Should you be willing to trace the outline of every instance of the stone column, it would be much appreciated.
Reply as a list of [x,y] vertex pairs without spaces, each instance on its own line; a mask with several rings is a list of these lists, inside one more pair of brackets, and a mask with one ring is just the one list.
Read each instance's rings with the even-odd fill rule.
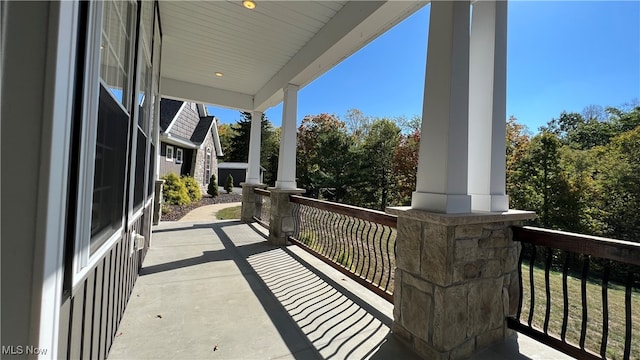
[[261,136],[261,128],[262,112],[256,111],[251,112],[251,120],[250,139],[248,159],[248,166],[246,180],[246,184],[261,184],[260,167]]
[[504,339],[511,333],[506,326],[506,316],[515,314],[518,304],[519,284],[517,278],[517,263],[520,245],[512,241],[511,225],[521,225],[523,221],[535,217],[534,213],[514,210],[503,213],[483,213],[458,215],[434,213],[407,208],[387,208],[389,213],[398,215],[397,256],[397,268],[395,276],[393,333],[406,340],[415,351],[426,359],[464,359],[478,351]]
[[467,194],[468,148],[469,61],[469,35],[470,5],[469,1],[432,1],[431,5],[422,126],[422,140],[420,144],[416,184],[416,189],[412,197],[412,208],[447,213],[466,213],[471,211],[471,197]]
[[478,1],[473,4],[470,45],[469,84],[469,171],[468,175],[469,193],[472,198],[472,210],[485,211],[506,211],[508,207],[508,197],[506,193],[505,158],[506,113],[506,68],[507,26],[507,1]]
[[289,201],[289,195],[300,195],[306,191],[303,189],[287,189],[269,188],[271,193],[270,197],[271,203],[270,219],[269,224],[269,242],[274,245],[286,245],[288,236],[293,233],[295,228],[294,209],[294,204]]
[[255,215],[259,214],[261,203],[261,197],[255,195],[254,190],[255,188],[259,188],[263,189],[267,186],[263,184],[257,184],[241,183],[242,189],[242,198],[241,217],[241,221],[247,223],[252,222]]
[[162,195],[162,187],[166,180],[155,180],[155,185],[154,208],[153,217],[152,221],[153,225],[158,225],[160,222],[162,210],[161,211]]

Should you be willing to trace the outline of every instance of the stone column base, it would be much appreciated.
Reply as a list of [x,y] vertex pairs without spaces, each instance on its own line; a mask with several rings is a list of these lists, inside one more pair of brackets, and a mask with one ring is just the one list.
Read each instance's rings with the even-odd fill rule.
[[286,245],[287,243],[288,236],[294,232],[295,228],[295,221],[293,212],[294,208],[294,204],[290,203],[289,198],[290,195],[300,195],[306,191],[303,189],[287,189],[269,188],[271,195],[271,208],[269,226],[269,242],[274,245]]
[[155,192],[153,209],[152,222],[153,225],[158,225],[160,222],[162,210],[161,208],[162,198],[162,186],[165,182],[165,180],[155,180]]
[[264,189],[267,186],[263,184],[251,184],[241,183],[242,191],[241,221],[247,223],[252,222],[254,216],[258,214],[257,210],[256,202],[260,200],[261,198],[255,195],[254,190],[256,188]]
[[511,226],[520,225],[526,220],[534,218],[534,213],[514,210],[502,213],[440,214],[406,208],[388,208],[388,212],[398,216],[397,252],[396,256],[397,268],[395,276],[393,332],[399,337],[409,343],[413,350],[426,359],[464,359],[493,344],[503,340],[511,334],[506,325],[506,316],[515,314],[518,305],[519,285],[517,278],[517,263],[520,249],[518,243],[512,241]]

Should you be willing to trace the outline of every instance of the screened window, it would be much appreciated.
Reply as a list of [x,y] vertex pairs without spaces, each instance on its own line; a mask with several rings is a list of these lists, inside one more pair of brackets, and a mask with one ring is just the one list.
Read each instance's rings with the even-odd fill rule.
[[176,150],[176,158],[175,156],[176,163],[182,163],[183,161],[183,150],[179,148],[177,149]]
[[128,106],[131,93],[131,67],[133,52],[132,34],[134,30],[136,18],[136,3],[128,1],[104,1],[102,12],[102,28],[100,32],[100,70],[99,101],[96,133],[92,199],[91,208],[91,235],[89,253],[92,254],[119,229],[123,226],[128,146],[128,138],[130,115]]
[[101,86],[95,155],[95,165],[91,219],[91,239],[90,250],[91,254],[115,232],[122,224],[124,205],[125,179],[128,125],[129,117],[121,108],[113,97],[108,94],[105,88]]
[[114,97],[125,109],[129,110],[130,86],[131,69],[132,37],[133,30],[135,23],[135,14],[136,4],[128,1],[104,1],[102,36],[101,47],[100,76]]
[[174,157],[174,150],[173,146],[166,145],[166,161],[173,161]]
[[205,177],[203,181],[204,184],[209,184],[211,176],[211,149],[207,147],[207,150],[205,162]]

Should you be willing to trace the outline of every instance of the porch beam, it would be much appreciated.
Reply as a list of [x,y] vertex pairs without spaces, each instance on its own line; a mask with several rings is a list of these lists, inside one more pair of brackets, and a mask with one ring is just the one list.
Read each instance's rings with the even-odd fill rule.
[[161,85],[160,92],[162,97],[170,98],[193,102],[208,104],[216,106],[246,111],[251,111],[254,109],[253,96],[237,92],[225,90],[199,84],[177,80],[170,78],[162,78],[160,83]]
[[472,198],[472,210],[483,211],[508,211],[508,197],[506,193],[505,154],[506,119],[506,67],[507,25],[507,1],[477,1],[473,5],[470,45],[469,86],[469,166],[468,180],[469,192]]
[[416,189],[412,197],[412,208],[441,213],[469,213],[471,209],[471,197],[467,194],[468,172],[468,132],[469,96],[469,37],[470,1],[434,1],[431,5],[424,98],[423,106],[422,139],[420,146]]
[[283,89],[284,93],[283,113],[281,141],[280,145],[278,165],[277,178],[275,185],[277,189],[297,189],[296,176],[296,146],[297,124],[297,93],[300,86],[289,84]]

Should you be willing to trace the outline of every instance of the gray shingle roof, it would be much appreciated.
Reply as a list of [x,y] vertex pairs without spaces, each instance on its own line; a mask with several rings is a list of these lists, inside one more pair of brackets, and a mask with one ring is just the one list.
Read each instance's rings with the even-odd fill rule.
[[179,110],[183,103],[182,101],[175,100],[162,98],[160,102],[160,129],[164,132],[172,121]]
[[190,140],[195,143],[201,144],[205,139],[211,127],[214,117],[210,116],[202,117],[198,123],[192,135]]

